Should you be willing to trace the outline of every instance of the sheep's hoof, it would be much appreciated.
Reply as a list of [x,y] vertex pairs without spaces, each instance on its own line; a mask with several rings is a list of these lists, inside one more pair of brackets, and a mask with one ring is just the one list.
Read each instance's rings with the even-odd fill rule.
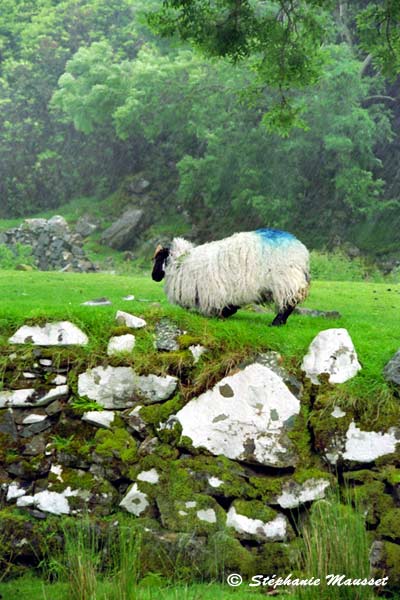
[[236,313],[239,307],[233,306],[234,305],[229,305],[225,307],[224,307],[221,312],[220,315],[222,318],[227,318],[231,316]]
[[270,322],[270,326],[282,326],[286,324],[286,320],[283,316],[279,315],[277,315],[272,322],[271,324]]

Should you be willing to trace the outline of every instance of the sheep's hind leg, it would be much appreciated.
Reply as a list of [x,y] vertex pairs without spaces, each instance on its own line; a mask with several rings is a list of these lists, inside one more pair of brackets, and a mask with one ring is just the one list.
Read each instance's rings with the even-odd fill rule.
[[288,318],[293,311],[295,307],[295,305],[290,305],[278,313],[271,324],[271,326],[278,326],[285,325]]
[[231,316],[236,313],[239,308],[238,306],[230,305],[228,305],[221,310],[220,316],[224,318],[227,318]]

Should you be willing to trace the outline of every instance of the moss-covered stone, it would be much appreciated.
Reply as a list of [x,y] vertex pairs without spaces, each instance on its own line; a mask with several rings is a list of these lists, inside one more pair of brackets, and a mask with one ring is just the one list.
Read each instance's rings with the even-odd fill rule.
[[246,516],[247,518],[260,520],[266,523],[272,520],[276,517],[276,511],[271,508],[260,501],[256,500],[249,501],[241,500],[235,500],[232,506],[233,506],[238,514]]
[[245,476],[245,470],[238,464],[224,456],[214,457],[200,455],[188,458],[182,458],[179,462],[180,466],[188,470],[198,485],[198,489],[207,494],[215,496],[236,497],[254,497],[255,493],[254,489],[248,482]]
[[[388,583],[386,588],[393,592],[400,591],[400,545],[398,545],[388,541],[383,541],[381,542],[374,542],[371,552],[371,574],[375,579],[387,577],[388,579]],[[398,598],[397,595],[392,598]]]
[[385,483],[375,480],[353,488],[352,493],[356,506],[365,513],[366,522],[372,526],[376,526],[384,515],[389,511],[395,507],[393,498],[385,492]]
[[2,575],[2,579],[12,578],[23,573],[26,569],[36,565],[46,556],[51,555],[52,549],[56,542],[54,535],[56,530],[55,521],[51,518],[44,522],[33,519],[26,513],[14,508],[8,507],[0,511],[0,571]]
[[136,463],[138,459],[138,454],[137,450],[138,446],[136,440],[123,428],[118,428],[111,430],[100,429],[96,432],[94,440],[94,450],[97,456],[107,459],[108,458],[115,458],[121,460],[124,464],[129,465]]
[[144,406],[140,411],[140,415],[146,423],[156,426],[166,421],[169,416],[178,412],[185,404],[184,398],[178,393],[171,399],[161,404],[154,404],[150,406]]
[[195,535],[205,535],[225,527],[226,517],[226,513],[211,496],[207,496],[202,494],[192,494],[187,500],[169,495],[158,494],[156,498],[161,518],[161,522],[163,526],[170,530],[191,533]]
[[381,521],[378,527],[377,532],[379,535],[392,541],[400,542],[400,508],[392,508],[382,515]]
[[314,440],[314,450],[325,456],[328,453],[336,451],[337,446],[342,444],[345,439],[347,431],[351,422],[355,418],[351,411],[347,410],[345,415],[339,419],[332,416],[335,404],[334,400],[332,397],[332,391],[320,391],[317,398],[314,403],[313,408],[309,415],[309,423],[313,432]]
[[235,538],[229,530],[222,530],[209,535],[207,545],[207,551],[203,568],[207,576],[215,579],[219,579],[223,580],[227,573],[240,573],[244,579],[248,579],[258,572],[257,556],[248,549],[244,547],[237,538]]

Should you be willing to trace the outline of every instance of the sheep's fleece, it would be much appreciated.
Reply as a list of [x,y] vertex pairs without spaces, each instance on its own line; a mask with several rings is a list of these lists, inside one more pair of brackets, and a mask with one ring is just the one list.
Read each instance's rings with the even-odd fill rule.
[[304,300],[307,295],[309,286],[309,254],[307,248],[290,233],[271,229],[261,229],[256,231],[237,233],[227,238],[198,246],[194,246],[182,238],[174,238],[170,250],[170,256],[165,267],[165,291],[170,302],[186,308],[195,308],[204,315],[218,315],[226,305],[242,306],[251,303],[274,302],[278,310],[282,310],[289,305],[294,305]]

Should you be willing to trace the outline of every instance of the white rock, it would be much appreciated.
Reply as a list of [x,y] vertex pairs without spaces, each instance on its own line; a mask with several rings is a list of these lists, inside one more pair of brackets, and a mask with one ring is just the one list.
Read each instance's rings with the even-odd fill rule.
[[17,507],[25,507],[32,506],[34,501],[34,496],[30,495],[26,495],[18,498],[16,503]]
[[135,300],[135,296],[131,294],[130,295],[124,296],[122,299],[122,300],[127,301],[131,301]]
[[112,305],[112,302],[106,298],[101,298],[99,299],[89,300],[82,303],[80,304],[83,306],[108,306]]
[[341,407],[334,406],[334,410],[332,411],[331,416],[335,418],[341,418],[345,416],[346,414],[347,413],[343,411],[339,408]]
[[286,539],[287,533],[287,520],[282,514],[278,514],[274,519],[266,523],[258,519],[253,519],[236,512],[235,507],[232,505],[228,512],[226,523],[228,527],[233,527],[239,534],[249,534],[253,536],[257,536],[260,539],[264,539],[276,541],[282,541]]
[[208,482],[211,487],[216,488],[220,487],[224,482],[218,478],[216,477],[210,477],[209,479],[208,477]]
[[10,343],[19,344],[24,344],[29,343],[42,346],[79,345],[86,345],[88,342],[88,338],[77,326],[70,322],[65,321],[48,323],[43,326],[22,326],[9,340]]
[[135,336],[131,334],[124,334],[126,335],[115,336],[111,337],[108,344],[107,350],[107,354],[110,356],[123,352],[131,352],[135,345]]
[[201,345],[192,345],[188,347],[194,359],[194,364],[196,364],[204,353],[207,352],[207,348]]
[[79,497],[87,501],[90,498],[91,494],[89,490],[85,490],[79,489],[73,490],[69,485],[62,493],[62,494],[65,498],[72,497]]
[[103,407],[109,409],[125,408],[131,406],[137,395],[140,395],[147,399],[149,403],[162,401],[168,399],[173,393],[177,386],[178,378],[169,376],[161,377],[154,375],[140,376],[135,373],[131,367],[113,367],[109,366],[105,367],[100,366],[89,370],[78,376],[78,392],[80,396],[87,396],[89,399],[97,401]]
[[149,504],[146,494],[142,493],[135,482],[131,487],[128,492],[119,505],[124,508],[129,512],[137,516],[144,512]]
[[[33,505],[42,511],[57,515],[66,514],[70,514],[70,509],[68,501],[62,493],[53,492],[45,490],[36,494],[32,497],[24,497],[27,498],[26,503],[32,498],[31,504],[22,504],[17,501],[18,506],[26,505],[24,506]],[[23,497],[19,501],[23,502]]]
[[26,379],[35,379],[37,377],[34,373],[28,372],[23,372],[23,377]]
[[135,316],[123,311],[118,310],[116,314],[116,319],[118,323],[122,324],[135,329],[141,328],[147,325],[145,320],[141,318]]
[[346,329],[342,328],[323,330],[315,337],[310,346],[308,352],[305,356],[302,363],[302,369],[314,384],[320,384],[318,376],[324,373],[329,374],[329,383],[342,383],[355,376],[361,368],[353,343]]
[[47,417],[46,415],[31,414],[29,415],[23,419],[22,423],[23,425],[27,425],[44,421]]
[[8,486],[6,500],[8,502],[14,499],[19,498],[25,495],[27,491],[20,487],[21,486],[17,483],[12,483]]
[[32,407],[40,407],[48,404],[57,398],[67,395],[69,390],[68,386],[58,386],[51,389],[48,393],[41,397],[37,397],[37,393],[35,389],[31,388],[0,392],[0,408],[11,407],[15,408]]
[[59,374],[53,379],[52,383],[57,386],[63,385],[67,383],[67,377],[63,375]]
[[52,366],[52,360],[50,359],[39,359],[39,364],[43,366],[48,366],[46,367]]
[[142,471],[142,472],[138,474],[137,478],[138,480],[147,482],[151,484],[155,484],[159,482],[159,475],[156,469],[154,468],[151,469],[147,471]]
[[100,366],[89,370],[83,373],[78,376],[78,394],[86,397],[97,402],[106,409],[123,408],[131,406],[135,391],[137,377],[131,367],[113,367],[109,366],[105,367]]
[[281,494],[277,499],[278,504],[283,508],[294,508],[299,506],[304,503],[325,497],[325,490],[329,487],[330,483],[329,480],[321,478],[319,479],[312,478],[301,484],[291,481],[283,485]]
[[180,510],[179,509],[178,514],[182,516],[187,516],[188,514],[186,511]]
[[197,502],[195,501],[186,501],[185,504],[186,508],[195,508],[197,506]]
[[138,376],[136,384],[138,392],[140,392],[150,403],[164,401],[172,396],[177,386],[178,382],[178,378],[168,375],[164,377],[151,374],[146,376]]
[[54,400],[67,395],[69,392],[69,387],[66,385],[59,385],[49,390],[50,391],[46,395],[38,399],[34,404],[36,406],[43,406],[48,404]]
[[289,390],[277,374],[266,366],[256,363],[233,375],[223,379],[211,390],[192,400],[172,418],[179,421],[182,426],[182,435],[190,437],[195,447],[204,447],[216,455],[223,454],[229,458],[259,463],[270,466],[284,467],[296,464],[297,460],[287,435],[288,422],[300,412],[300,402]]
[[4,391],[0,392],[0,408],[11,407],[20,407],[31,406],[31,401],[35,394],[35,390],[32,388],[28,389],[24,389],[9,391]]
[[63,470],[62,466],[60,465],[51,465],[50,472],[56,475],[57,480],[63,482],[63,479],[61,475]]
[[380,457],[392,453],[396,451],[396,446],[400,441],[400,430],[393,427],[386,433],[370,431],[361,431],[352,421],[346,434],[346,439],[345,450],[342,455],[343,459],[360,462],[371,462]]
[[197,511],[196,515],[199,520],[211,523],[216,523],[217,519],[215,511],[212,509],[202,509]]
[[114,411],[104,410],[106,411],[90,411],[83,413],[82,420],[91,424],[97,426],[103,427],[109,429],[114,420],[115,415]]

